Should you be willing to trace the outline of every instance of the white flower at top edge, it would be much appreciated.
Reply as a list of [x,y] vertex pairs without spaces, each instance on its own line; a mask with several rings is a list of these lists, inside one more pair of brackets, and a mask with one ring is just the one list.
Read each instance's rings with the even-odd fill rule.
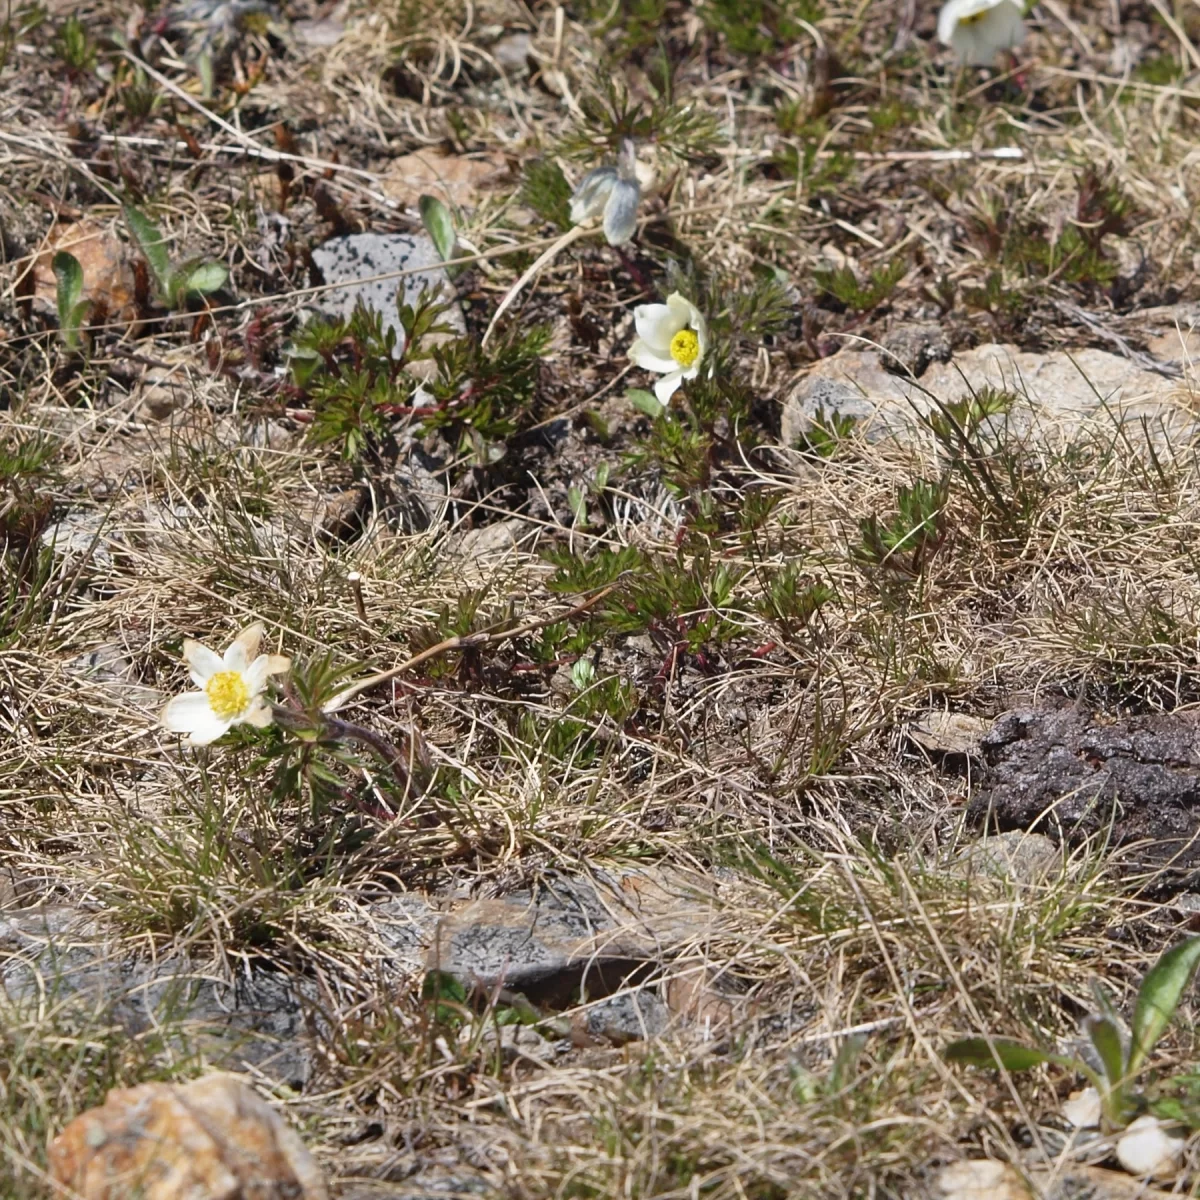
[[947,0],[939,15],[937,33],[940,42],[952,47],[959,61],[969,65],[991,66],[1000,51],[1015,48],[1023,42],[1026,33],[1023,5],[1017,0]]
[[626,139],[622,144],[617,166],[605,166],[594,169],[584,176],[571,197],[570,216],[573,223],[579,224],[588,219],[603,214],[603,226],[606,239],[611,245],[621,245],[631,240],[637,226],[637,210],[641,196],[640,186],[637,179],[635,146],[631,140]]
[[654,386],[655,396],[665,406],[684,380],[696,379],[709,346],[708,329],[704,317],[695,306],[678,293],[672,293],[664,304],[638,305],[633,312],[638,336],[630,348],[629,358],[637,366],[663,375]]
[[183,657],[189,667],[192,681],[200,690],[175,697],[162,709],[161,722],[171,732],[186,734],[185,743],[195,746],[209,745],[235,725],[245,723],[261,728],[272,724],[272,711],[263,694],[270,676],[287,672],[292,660],[282,655],[257,654],[264,626],[256,622],[241,632],[222,656],[192,639],[184,639]]
[[1118,1138],[1116,1146],[1116,1155],[1121,1165],[1125,1170],[1138,1177],[1160,1177],[1173,1174],[1185,1144],[1184,1139],[1166,1133],[1158,1119],[1151,1115],[1143,1115],[1134,1120]]

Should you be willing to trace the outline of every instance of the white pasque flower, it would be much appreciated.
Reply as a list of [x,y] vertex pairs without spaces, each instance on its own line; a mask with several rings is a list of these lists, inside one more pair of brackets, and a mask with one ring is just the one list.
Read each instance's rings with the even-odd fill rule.
[[1183,1151],[1185,1139],[1165,1133],[1159,1119],[1151,1115],[1143,1115],[1132,1121],[1118,1139],[1116,1146],[1116,1155],[1122,1167],[1131,1174],[1141,1177],[1158,1177],[1172,1173]]
[[672,293],[664,304],[638,305],[633,312],[638,336],[629,350],[629,358],[637,366],[663,375],[654,386],[655,395],[664,406],[684,380],[696,379],[709,345],[707,323],[697,308],[678,293]]
[[209,745],[236,724],[247,723],[262,729],[272,723],[272,709],[263,696],[269,676],[286,672],[292,663],[286,655],[257,654],[263,631],[263,623],[255,623],[241,632],[221,656],[195,640],[184,639],[183,657],[189,667],[192,681],[200,690],[175,697],[163,708],[160,719],[164,727],[171,732],[186,734],[185,743],[195,746]]
[[624,139],[616,166],[602,166],[591,171],[582,179],[571,197],[570,218],[577,225],[590,218],[603,214],[603,227],[606,239],[610,245],[621,245],[631,240],[636,229],[638,208],[641,194],[636,172],[636,155],[633,141]]
[[959,61],[970,65],[989,66],[1001,50],[1012,49],[1021,44],[1026,34],[1023,5],[1017,0],[947,0],[938,17],[937,36],[941,42],[952,47]]

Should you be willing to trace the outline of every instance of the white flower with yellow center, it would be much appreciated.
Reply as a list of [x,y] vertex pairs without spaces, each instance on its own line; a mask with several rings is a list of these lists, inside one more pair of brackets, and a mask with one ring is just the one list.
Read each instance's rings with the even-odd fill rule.
[[948,0],[939,14],[937,36],[942,43],[952,47],[959,61],[969,65],[986,66],[992,65],[999,51],[1012,49],[1021,44],[1026,34],[1023,5],[1016,0]]
[[287,672],[292,662],[286,655],[257,654],[263,631],[262,623],[256,623],[241,632],[222,656],[196,641],[185,638],[182,656],[189,667],[192,681],[200,690],[175,697],[163,708],[160,720],[169,732],[186,734],[185,743],[195,746],[209,745],[235,725],[245,723],[261,728],[272,724],[272,709],[263,694],[270,676]]
[[678,293],[672,293],[664,304],[639,305],[633,312],[638,336],[630,348],[629,358],[637,367],[663,374],[654,387],[656,397],[665,406],[684,380],[691,380],[697,377],[709,345],[707,323],[696,307]]

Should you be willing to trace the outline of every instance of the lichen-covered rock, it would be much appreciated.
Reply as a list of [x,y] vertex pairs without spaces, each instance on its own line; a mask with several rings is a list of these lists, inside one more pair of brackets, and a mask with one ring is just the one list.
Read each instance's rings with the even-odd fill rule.
[[236,1075],[214,1074],[184,1086],[155,1083],[110,1091],[104,1105],[78,1116],[51,1143],[48,1156],[49,1176],[85,1200],[125,1200],[136,1195],[142,1200],[329,1200],[322,1175],[297,1134]]
[[794,447],[818,420],[827,423],[835,413],[855,420],[869,441],[932,437],[920,418],[935,409],[933,397],[946,405],[988,388],[1016,397],[1005,417],[990,419],[993,433],[1002,426],[1018,437],[1035,434],[1042,440],[1070,440],[1086,422],[1138,422],[1145,418],[1151,434],[1164,441],[1180,441],[1194,434],[1198,423],[1188,407],[1188,393],[1178,383],[1120,356],[1092,348],[1045,352],[1024,351],[1007,344],[986,344],[955,355],[948,361],[933,361],[920,375],[920,386],[895,372],[896,361],[873,350],[845,350],[815,364],[802,376],[784,402],[781,417],[781,442]]
[[[396,331],[396,354],[404,348],[405,335],[399,320],[398,304],[415,305],[424,291],[435,293],[452,304],[439,321],[459,333],[465,332],[465,322],[440,256],[431,239],[425,235],[414,235],[366,233],[332,238],[312,250],[313,261],[327,285],[337,285],[319,294],[312,304],[317,311],[329,317],[349,319],[358,304],[382,314],[384,328]],[[401,270],[415,273],[400,275]]]

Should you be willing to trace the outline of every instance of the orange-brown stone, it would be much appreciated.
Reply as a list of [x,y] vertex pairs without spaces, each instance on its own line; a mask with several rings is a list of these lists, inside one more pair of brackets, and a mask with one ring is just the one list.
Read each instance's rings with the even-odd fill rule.
[[329,1200],[323,1177],[298,1135],[284,1123],[275,1111],[235,1075],[217,1073],[183,1086],[154,1083],[109,1092],[104,1105],[79,1115],[50,1143],[49,1176],[85,1200],[123,1200],[136,1195],[142,1200]]

